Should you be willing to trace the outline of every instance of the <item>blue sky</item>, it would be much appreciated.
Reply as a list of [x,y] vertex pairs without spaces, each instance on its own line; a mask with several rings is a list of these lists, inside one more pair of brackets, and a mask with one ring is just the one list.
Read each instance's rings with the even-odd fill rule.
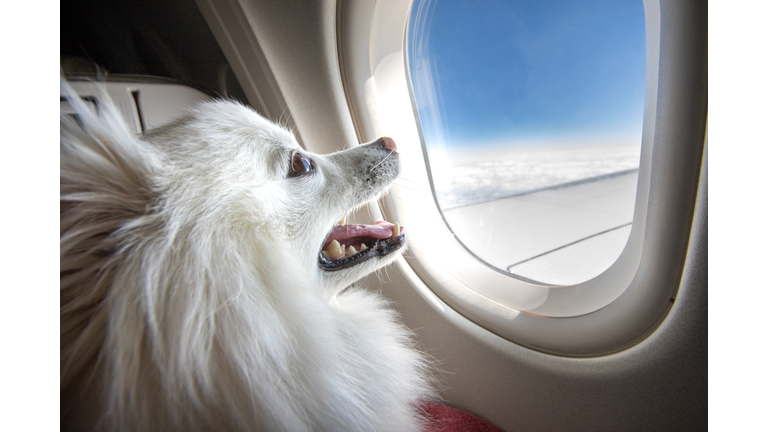
[[[512,146],[527,140],[560,136],[565,144],[570,136],[632,136],[640,143],[645,79],[645,35],[642,0],[592,0],[580,1],[548,0],[513,1],[493,0],[415,0],[409,30],[408,51],[412,82],[428,147],[439,123],[448,150],[502,143]],[[431,122],[428,117],[431,113],[439,113]],[[424,73],[414,73],[414,68],[420,68]]]

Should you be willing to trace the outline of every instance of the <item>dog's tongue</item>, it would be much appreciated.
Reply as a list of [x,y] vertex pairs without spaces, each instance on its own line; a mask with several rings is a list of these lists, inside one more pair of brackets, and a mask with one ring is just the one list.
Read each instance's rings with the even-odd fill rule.
[[380,221],[373,225],[357,224],[336,225],[324,244],[323,249],[326,249],[329,244],[334,240],[338,240],[342,244],[344,240],[356,237],[369,237],[377,239],[391,238],[394,224],[386,221]]

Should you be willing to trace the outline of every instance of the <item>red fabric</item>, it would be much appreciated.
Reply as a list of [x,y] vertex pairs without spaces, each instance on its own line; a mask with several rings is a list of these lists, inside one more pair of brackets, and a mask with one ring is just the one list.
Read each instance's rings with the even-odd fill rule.
[[464,411],[433,402],[422,401],[420,407],[429,422],[424,432],[504,432],[490,423],[476,416]]

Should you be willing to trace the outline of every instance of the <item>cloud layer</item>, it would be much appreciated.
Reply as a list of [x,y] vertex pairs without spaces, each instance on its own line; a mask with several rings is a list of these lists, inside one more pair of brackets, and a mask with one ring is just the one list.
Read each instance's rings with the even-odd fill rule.
[[640,146],[604,147],[588,148],[553,148],[540,150],[490,153],[469,156],[465,155],[452,155],[439,163],[431,166],[436,193],[441,206],[444,210],[455,207],[515,195],[533,190],[637,168],[639,164]]

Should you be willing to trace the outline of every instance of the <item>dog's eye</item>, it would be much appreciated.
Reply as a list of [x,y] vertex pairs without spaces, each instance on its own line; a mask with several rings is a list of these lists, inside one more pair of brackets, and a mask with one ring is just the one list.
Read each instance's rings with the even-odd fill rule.
[[289,176],[296,176],[308,173],[313,169],[312,161],[299,152],[295,152],[292,157],[291,166],[289,173]]

